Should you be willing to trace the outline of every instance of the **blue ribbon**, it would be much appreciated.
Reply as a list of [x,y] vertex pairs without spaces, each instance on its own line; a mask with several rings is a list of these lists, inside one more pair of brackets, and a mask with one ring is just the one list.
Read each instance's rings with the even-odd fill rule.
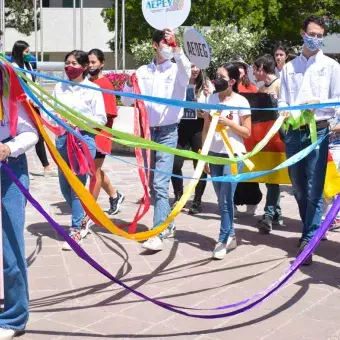
[[[176,100],[149,96],[130,93],[110,90],[100,88],[87,85],[81,83],[77,83],[67,80],[58,78],[51,76],[45,75],[37,72],[14,67],[15,70],[20,71],[24,73],[28,73],[32,75],[54,81],[59,82],[65,83],[74,86],[78,86],[89,89],[119,96],[142,100],[159,104],[191,109],[200,110],[249,110],[273,111],[273,108],[254,108],[234,106],[230,106],[219,104],[209,104],[194,102]],[[304,110],[309,109],[309,110],[335,106],[340,106],[340,102],[334,102],[330,103],[325,103],[302,105],[274,108],[278,111],[283,111]]]

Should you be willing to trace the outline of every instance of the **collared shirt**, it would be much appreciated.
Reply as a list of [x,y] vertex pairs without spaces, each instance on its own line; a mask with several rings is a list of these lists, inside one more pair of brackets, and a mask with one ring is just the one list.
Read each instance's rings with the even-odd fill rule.
[[[318,53],[307,60],[302,52],[298,57],[286,64],[282,72],[281,81],[281,90],[279,102],[279,107],[286,107],[300,104],[315,99],[320,100],[320,103],[340,102],[340,65],[334,60],[324,55],[321,50]],[[333,107],[328,107],[314,110],[316,121],[327,120],[340,113],[339,108]],[[300,111],[291,111],[292,117],[297,117]]]
[[[104,101],[102,93],[98,91],[78,86],[72,86],[72,85],[60,82],[56,84],[53,92],[53,96],[72,109],[91,119],[99,124],[104,125],[107,123],[107,119]],[[93,87],[99,88],[99,86],[91,82],[86,78],[85,78],[81,84]]]
[[[191,74],[191,65],[188,59],[182,51],[173,54],[176,62],[177,63],[173,63],[169,60],[161,64],[156,66],[154,62],[148,65],[144,65],[137,70],[136,73],[141,94],[156,97],[179,100],[183,101],[186,97],[186,90]],[[145,101],[145,104],[148,115],[150,127],[164,126],[178,123],[183,115],[183,109],[179,107],[169,106]],[[134,100],[126,97],[122,97],[122,104],[129,106],[133,104]],[[131,93],[133,92],[133,88],[126,85],[122,91]]]
[[[21,104],[22,103],[18,103],[18,117],[17,132],[17,136],[10,141],[4,144],[8,145],[11,151],[11,157],[17,157],[27,151],[32,147],[38,142],[38,135],[36,130],[31,120],[30,120]],[[10,128],[8,110],[8,99],[2,98],[3,103],[4,115],[4,120],[0,122],[0,142],[10,137]]]

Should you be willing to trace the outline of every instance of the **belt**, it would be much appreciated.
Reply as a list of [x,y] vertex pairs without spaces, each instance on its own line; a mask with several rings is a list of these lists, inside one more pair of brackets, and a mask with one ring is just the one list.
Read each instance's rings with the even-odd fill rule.
[[164,129],[168,129],[175,128],[178,126],[178,123],[175,123],[173,124],[161,126],[150,127],[150,130],[155,131],[159,131]]
[[[320,120],[322,121],[317,121],[316,123],[316,127],[317,129],[321,129],[329,127],[329,122],[326,120]],[[299,130],[307,130],[309,129],[309,125],[307,123],[306,125],[300,126]]]

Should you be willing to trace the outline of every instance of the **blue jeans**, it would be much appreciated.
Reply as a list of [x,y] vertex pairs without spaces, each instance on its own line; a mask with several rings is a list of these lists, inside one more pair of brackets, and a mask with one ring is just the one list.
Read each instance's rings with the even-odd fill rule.
[[[303,224],[302,241],[309,241],[313,237],[321,222],[323,207],[323,194],[326,171],[328,156],[328,150],[329,138],[326,136],[326,140],[315,150],[306,157],[294,165],[288,168],[289,174],[292,184],[294,195],[298,204],[300,216]],[[310,135],[309,130],[295,130],[289,129],[285,137],[286,154],[288,158],[294,155],[311,144]],[[328,133],[328,128],[324,128],[317,131],[318,140]]]
[[[218,241],[222,243],[226,243],[229,237],[235,236],[235,232],[233,223],[234,215],[234,196],[237,185],[237,183],[225,182],[213,182],[213,186],[218,200],[219,210],[221,218],[221,224],[219,237]],[[212,177],[222,176],[226,176],[231,175],[231,165],[218,165],[210,164],[210,171]],[[210,155],[219,157],[223,157],[228,158],[228,155],[213,152],[209,152]],[[243,168],[243,163],[239,161],[238,166],[238,173],[242,172]]]
[[[150,177],[150,187],[151,201],[154,205],[153,229],[161,223],[165,221],[171,210],[169,202],[169,189],[170,177],[166,175],[156,172],[151,172]],[[150,128],[151,136],[152,141],[153,141],[166,146],[176,148],[178,139],[178,133],[177,124],[171,125],[153,128],[153,127]],[[174,160],[174,155],[169,153],[156,151],[151,151],[151,168],[168,173],[172,173]]]
[[266,202],[264,210],[264,214],[266,217],[270,217],[272,220],[275,219],[281,218],[282,214],[281,208],[280,205],[280,186],[277,184],[266,184],[267,191]]
[[[0,314],[0,328],[6,328],[16,330],[24,330],[29,316],[29,303],[27,273],[27,269],[25,253],[24,236],[25,213],[26,201],[24,196],[16,185],[10,178],[5,170],[1,170],[1,197],[2,227],[4,266],[4,280],[5,310],[3,314]],[[26,188],[28,188],[29,184],[27,164],[26,156],[23,154],[16,158],[8,158],[8,165]]]
[[[81,229],[81,223],[85,213],[80,201],[70,186],[62,172],[58,168],[59,180],[60,188],[64,198],[72,211],[72,227],[77,229]],[[69,161],[67,153],[66,133],[58,138],[56,142],[56,146],[60,154],[69,166]],[[85,138],[90,152],[93,159],[96,153],[96,147],[94,139],[92,134],[87,133],[83,133],[84,140]],[[87,175],[77,175],[78,179],[83,183],[84,187],[87,179]]]

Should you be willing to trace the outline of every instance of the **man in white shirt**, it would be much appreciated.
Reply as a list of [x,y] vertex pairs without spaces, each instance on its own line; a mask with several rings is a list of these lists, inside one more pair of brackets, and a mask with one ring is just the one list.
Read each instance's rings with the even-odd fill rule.
[[[184,54],[182,49],[177,45],[174,32],[168,28],[163,31],[155,31],[153,34],[153,44],[156,54],[152,62],[148,65],[141,66],[136,73],[139,87],[142,95],[179,100],[185,100],[186,94],[186,88],[189,82],[191,71],[191,65],[188,59]],[[151,139],[156,142],[176,149],[178,137],[177,126],[183,114],[183,109],[178,107],[170,106],[148,102],[145,102],[147,112],[150,126]],[[150,188],[151,196],[154,206],[154,212],[153,227],[157,226],[161,223],[165,221],[171,210],[169,202],[169,187],[170,177],[157,172],[151,172],[150,181]],[[151,151],[151,168],[168,173],[172,173],[174,158],[173,154],[155,151]],[[143,249],[158,251],[162,250],[163,243],[163,239],[174,236],[175,228],[173,224],[159,236],[147,240],[143,245]],[[123,92],[133,92],[131,79],[129,79],[124,88]],[[124,105],[129,105],[133,104],[133,99],[122,97],[122,101]],[[173,57],[176,63],[170,62]]]
[[[302,52],[299,56],[285,66],[282,72],[279,106],[284,107],[306,103],[317,100],[323,103],[340,101],[340,65],[334,60],[324,55],[321,49],[323,39],[325,32],[325,21],[320,17],[313,15],[303,21],[302,32],[304,43]],[[323,191],[326,171],[329,140],[327,136],[321,145],[304,159],[288,169],[303,225],[302,237],[300,241],[300,254],[318,229],[321,222],[323,202]],[[309,125],[305,124],[295,131],[290,126],[285,136],[286,154],[288,159],[311,144]],[[328,120],[335,116],[336,108],[332,107],[313,110],[317,126],[317,134],[318,140],[328,134],[329,130]],[[303,264],[308,265],[312,264],[312,255]],[[290,114],[295,118],[300,112],[291,110]]]

